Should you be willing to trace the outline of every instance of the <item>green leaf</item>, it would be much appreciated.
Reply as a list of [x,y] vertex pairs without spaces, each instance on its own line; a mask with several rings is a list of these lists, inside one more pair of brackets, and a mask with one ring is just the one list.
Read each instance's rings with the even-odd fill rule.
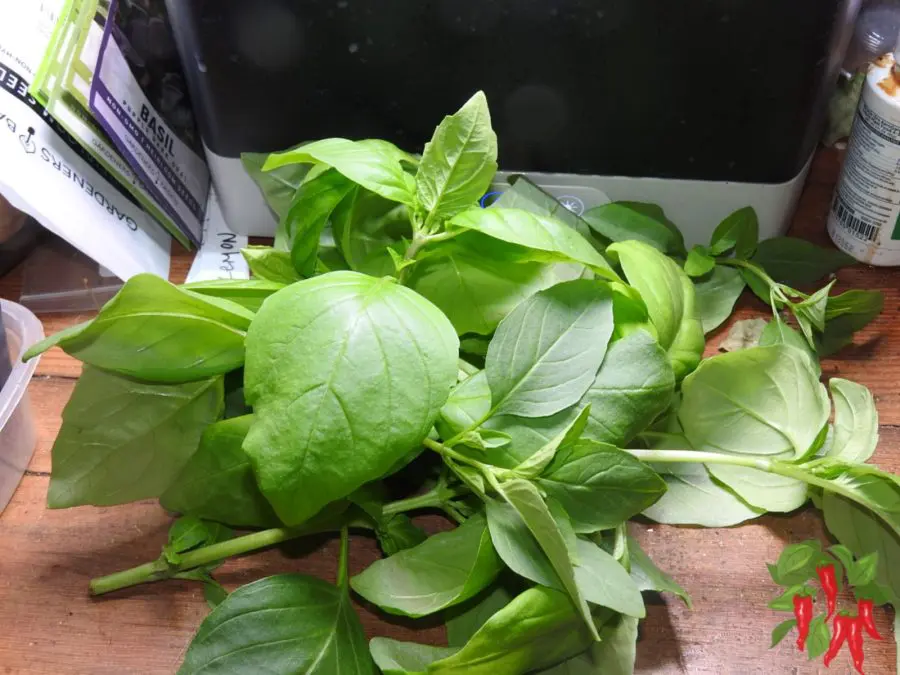
[[430,665],[428,675],[519,675],[553,665],[582,652],[591,642],[591,636],[566,594],[544,587],[536,587],[527,590],[491,617],[457,653]]
[[316,273],[317,256],[322,235],[327,223],[339,205],[356,187],[352,181],[333,169],[328,170],[305,182],[297,192],[285,220],[284,227],[291,241],[290,258],[291,263],[300,276],[309,277]]
[[331,214],[331,228],[341,254],[351,269],[375,276],[385,276],[397,270],[391,254],[402,258],[405,244],[401,243],[410,239],[413,234],[407,207],[397,204],[355,185],[351,192],[345,196]]
[[239,305],[223,299],[199,295],[180,288],[152,274],[140,274],[130,278],[116,296],[103,306],[98,316],[91,321],[61,332],[31,347],[23,357],[26,361],[57,345],[71,355],[87,364],[147,381],[173,383],[193,381],[224,373],[239,367],[244,362],[244,338],[254,314]]
[[877,446],[879,425],[878,415],[873,396],[865,386],[840,378],[833,378],[828,382],[834,403],[834,431],[833,440],[827,454],[831,457],[852,463],[861,463],[867,461],[874,453]]
[[687,275],[691,277],[701,277],[709,273],[715,268],[716,264],[715,258],[711,255],[706,247],[698,245],[693,247],[689,252],[684,265],[684,270]]
[[699,364],[705,344],[701,325],[696,311],[693,285],[690,279],[676,263],[650,246],[634,241],[624,241],[610,246],[607,250],[617,256],[630,285],[637,289],[646,304],[650,318],[658,333],[658,342],[669,354],[677,379],[681,379]]
[[842,268],[857,263],[851,256],[832,248],[823,248],[803,239],[788,237],[777,237],[760,242],[752,261],[762,267],[775,281],[795,287],[814,283],[824,277]]
[[491,127],[490,113],[485,95],[479,91],[456,113],[446,117],[437,128],[430,142],[425,145],[416,180],[418,201],[424,206],[428,213],[425,223],[426,228],[453,216],[470,207],[488,190],[497,168],[497,138]]
[[484,517],[476,515],[454,530],[433,535],[417,546],[400,552],[374,563],[364,571],[351,579],[351,587],[364,598],[390,613],[416,617],[426,616],[469,599],[492,583],[502,568],[502,564],[493,547]]
[[228,591],[218,582],[210,577],[210,578],[203,581],[203,589],[204,597],[210,609],[214,609],[220,605],[228,596]]
[[641,242],[667,254],[681,255],[685,253],[684,240],[679,230],[665,215],[662,209],[654,204],[622,201],[610,203],[589,209],[583,216],[592,229],[608,240],[615,242],[634,240]]
[[178,675],[193,675],[199,673],[303,673],[307,675],[374,675],[375,671],[366,644],[362,627],[345,591],[316,578],[295,574],[285,574],[265,578],[237,589],[204,620],[188,649]]
[[790,633],[790,631],[796,627],[797,623],[796,619],[789,619],[777,625],[772,632],[772,638],[770,648],[773,648],[782,642],[785,637]]
[[767,608],[777,611],[783,611],[790,612],[794,610],[793,600],[796,595],[812,595],[812,589],[803,583],[799,583],[793,585],[788,588],[781,594],[769,602]]
[[177,564],[179,554],[184,553],[199,547],[227,540],[232,536],[231,531],[226,527],[218,523],[204,521],[194,516],[185,516],[175,520],[169,530],[167,543],[163,548],[163,554],[170,563]]
[[426,541],[427,535],[422,529],[417,526],[404,514],[399,514],[380,520],[376,527],[376,536],[382,549],[386,555],[391,556],[397,553],[414,547]]
[[828,551],[839,560],[845,570],[850,569],[854,563],[854,556],[851,550],[844,545],[838,544],[830,547]]
[[272,527],[281,524],[257,485],[249,458],[241,446],[253,422],[252,414],[212,423],[204,430],[197,450],[160,498],[161,505],[170,510],[236,526],[255,527]]
[[876,581],[890,588],[896,597],[900,597],[900,536],[877,515],[862,505],[830,492],[824,492],[822,505],[826,526],[836,539],[858,556],[863,556],[874,552],[878,553],[878,568]]
[[643,618],[646,614],[643,600],[639,587],[619,561],[596,544],[583,538],[578,538],[577,545],[579,563],[575,568],[578,586],[585,598],[590,602],[636,618]]
[[369,642],[369,649],[375,663],[384,675],[424,675],[428,670],[429,665],[436,661],[447,658],[456,653],[457,649],[438,647],[407,642],[403,642],[385,638],[376,637]]
[[[791,347],[778,346],[760,347],[724,354],[705,360],[697,370],[685,379],[679,418],[692,448],[705,451],[758,455],[791,460],[802,459],[815,450],[815,444],[827,423],[830,409],[827,393],[810,367],[806,355]],[[754,506],[771,511],[790,511],[804,504],[807,496],[805,483],[743,467],[716,465],[709,467],[714,476],[731,487],[744,499]]]
[[513,414],[530,417],[543,417],[560,411],[576,403],[591,385],[604,358],[613,327],[612,299],[606,284],[591,280],[577,280],[556,285],[536,294],[521,304],[501,322],[489,347],[486,362],[486,372],[492,395],[492,410],[501,414]]
[[[894,474],[882,471],[871,465],[865,464],[848,464],[824,458],[803,465],[788,467],[788,471],[804,479],[815,476],[815,483],[831,492],[836,492],[859,503],[877,515],[896,533],[900,534],[900,478]],[[867,551],[859,555],[867,554],[872,551]]]
[[704,333],[708,334],[724,323],[731,315],[736,302],[744,290],[745,282],[739,270],[722,265],[716,265],[714,269],[708,274],[693,280],[697,310],[703,327]]
[[517,594],[509,589],[512,584],[502,583],[507,580],[501,576],[501,581],[493,585],[474,598],[462,605],[456,607],[446,613],[447,618],[446,622],[448,642],[451,647],[461,647],[496,613],[508,605]]
[[270,155],[262,169],[267,171],[294,164],[320,163],[331,167],[351,181],[390,200],[411,206],[415,206],[415,179],[405,171],[401,163],[407,157],[398,149],[385,141],[352,141],[340,138],[332,138],[314,142],[280,153]]
[[261,489],[286,525],[301,523],[328,503],[345,496],[364,483],[381,477],[421,442],[429,432],[457,377],[458,339],[450,323],[439,310],[412,291],[387,279],[376,279],[353,272],[335,272],[293,284],[266,301],[249,330],[244,396],[256,415],[244,444]]
[[273,282],[285,285],[299,281],[302,277],[294,267],[289,253],[285,251],[280,251],[268,246],[248,246],[240,250],[256,280],[266,282]]
[[[534,262],[522,263],[489,254],[497,251],[483,246],[484,253],[477,251],[479,242],[493,242],[488,236],[467,237],[461,245],[459,238],[436,247],[432,256],[416,264],[408,280],[408,285],[438,306],[449,318],[460,335],[471,333],[486,335],[493,332],[501,320],[520,303],[536,292],[557,283],[559,279],[554,270],[557,266]],[[512,245],[495,242],[500,248]]]
[[269,154],[265,153],[241,153],[241,162],[244,168],[263,193],[266,202],[279,219],[283,217],[289,209],[293,196],[304,180],[309,170],[309,165],[290,165],[268,172],[262,169]]
[[776,569],[779,579],[778,583],[782,585],[791,585],[802,584],[816,575],[815,569],[821,553],[821,546],[818,541],[793,544],[787,546],[782,552],[776,564]]
[[825,615],[819,615],[814,617],[810,623],[809,632],[806,643],[808,658],[811,661],[816,659],[823,654],[828,648],[831,638],[829,630],[825,620]]
[[[802,327],[806,322],[820,332],[824,331],[826,318],[826,307],[828,300],[830,289],[837,280],[832,280],[828,284],[811,295],[807,298],[799,302],[790,305],[790,308],[800,323]],[[804,330],[808,340],[812,341],[813,337],[812,333]]]
[[549,669],[540,671],[540,675],[595,675],[599,673],[606,675],[633,675],[636,656],[636,643],[638,635],[638,619],[622,615],[616,615],[604,623],[600,631],[601,641],[592,645],[589,650]]
[[542,474],[547,467],[554,459],[560,451],[568,452],[580,439],[584,431],[590,411],[590,406],[583,408],[575,420],[532,455],[515,467],[514,473],[520,477],[533,479]]
[[711,239],[710,248],[713,255],[722,255],[733,249],[736,259],[748,259],[753,256],[757,246],[759,231],[757,214],[753,208],[748,206],[738,210],[726,217],[716,228]]
[[874,320],[883,311],[884,295],[878,291],[851,290],[839,295],[829,297],[825,311],[826,324],[824,334],[816,336],[817,352],[823,356],[829,356],[852,342],[854,332],[861,330]]
[[529,250],[529,254],[523,259],[541,262],[570,262],[584,265],[605,278],[612,280],[619,279],[601,254],[579,233],[554,218],[535,214],[519,209],[507,209],[497,208],[483,209],[476,207],[460,213],[447,223],[448,230],[472,230],[511,244],[515,244]]
[[501,322],[489,347],[485,367],[492,396],[492,410],[501,414],[514,414],[529,417],[543,417],[560,411],[578,402],[593,381],[602,362],[613,328],[612,298],[606,285],[598,281],[581,279],[556,285],[529,298]]
[[652,466],[667,482],[668,488],[665,494],[654,504],[644,511],[645,516],[660,523],[676,525],[698,525],[706,527],[728,527],[756,518],[765,512],[751,506],[732,491],[713,479],[704,465],[667,463]]
[[692,601],[686,590],[669,575],[658,567],[654,562],[643,550],[633,537],[627,536],[627,542],[631,566],[630,574],[632,579],[641,591],[667,592],[676,595],[683,600],[688,609],[692,609]]
[[205,296],[211,296],[231,301],[254,313],[259,309],[265,299],[284,287],[283,283],[258,279],[249,280],[229,279],[221,279],[184,284],[181,288]]
[[544,474],[535,480],[541,489],[560,503],[569,515],[576,531],[584,533],[613,528],[643,511],[659,499],[666,492],[666,483],[650,468],[627,453],[609,445],[584,440],[561,449]]
[[590,413],[585,434],[586,438],[623,447],[633,439],[635,435],[649,426],[671,403],[675,387],[675,376],[666,354],[654,338],[642,330],[637,330],[611,343],[597,375],[580,403],[590,405]]
[[86,365],[62,416],[63,423],[52,450],[53,469],[47,503],[50,508],[65,508],[82,505],[108,506],[157,497],[166,490],[196,450],[203,430],[220,416],[223,406],[223,386],[221,377],[176,385],[140,383]]
[[812,350],[806,339],[798,332],[779,319],[769,322],[763,330],[759,337],[758,346],[763,347],[775,345],[785,345],[793,347],[806,354],[809,360],[809,365],[816,377],[821,377],[821,370],[818,357]]
[[878,553],[874,552],[858,559],[851,567],[847,568],[848,582],[851,586],[864,586],[874,581],[876,577],[878,566]]
[[[576,573],[562,531],[537,489],[529,481],[513,480],[502,485],[502,496],[513,510],[513,514],[501,516],[502,520],[497,518],[498,508],[489,502],[487,511],[490,533],[497,551],[505,563],[518,574],[528,577],[515,566],[522,568],[520,556],[532,545],[530,540],[535,541],[545,556],[553,572],[552,576],[546,574],[546,569],[538,568],[541,579],[533,579],[539,583],[552,582],[543,585],[557,586],[561,585],[579,611],[593,637],[598,638],[589,609],[576,580]],[[540,555],[534,557],[533,565],[543,565]],[[521,520],[527,530],[523,533],[516,519]]]

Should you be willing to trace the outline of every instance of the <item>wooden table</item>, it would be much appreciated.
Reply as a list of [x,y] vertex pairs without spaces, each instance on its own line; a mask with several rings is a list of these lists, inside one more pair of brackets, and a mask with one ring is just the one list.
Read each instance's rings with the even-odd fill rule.
[[[137,587],[98,600],[87,596],[88,579],[156,558],[165,540],[169,519],[154,500],[111,508],[84,507],[54,512],[44,507],[50,471],[50,450],[60,424],[60,414],[73,389],[81,366],[56,348],[43,357],[29,391],[40,434],[33,462],[0,522],[0,673],[37,673],[77,675],[170,674],[176,671],[190,638],[208,611],[198,584],[175,581]],[[769,515],[747,525],[724,530],[635,524],[632,529],[654,560],[682,583],[692,596],[696,607],[691,612],[673,597],[654,600],[639,641],[638,673],[772,674],[817,672],[787,642],[769,652],[770,629],[786,617],[765,607],[777,590],[768,577],[765,562],[774,561],[786,544],[824,535],[819,513],[809,507],[792,515]],[[882,427],[876,462],[888,469],[900,473],[900,271],[857,267],[840,272],[839,288],[859,287],[884,290],[886,297],[885,313],[856,339],[856,344],[823,363],[825,378],[839,375],[867,385],[876,395]],[[337,542],[318,539],[227,562],[216,575],[229,589],[275,572],[296,571],[334,580]],[[825,216],[838,169],[838,156],[824,151],[815,159],[792,232],[826,245]],[[445,638],[438,624],[414,625],[377,614],[369,607],[358,607],[368,634],[439,643]],[[867,645],[867,672],[880,675],[895,672],[895,647],[891,640]],[[379,557],[375,543],[363,537],[353,537],[351,567],[357,572]],[[45,317],[45,330],[50,334],[90,315]],[[173,255],[172,280],[182,280],[191,255],[178,248]],[[0,297],[18,299],[20,277],[15,273],[0,281]],[[737,318],[764,314],[765,307],[751,298],[744,298]],[[878,610],[878,629],[890,635],[890,615]],[[710,337],[708,353],[714,353],[727,328]],[[848,659],[832,665],[831,673],[850,673]],[[429,528],[440,523],[425,519]]]

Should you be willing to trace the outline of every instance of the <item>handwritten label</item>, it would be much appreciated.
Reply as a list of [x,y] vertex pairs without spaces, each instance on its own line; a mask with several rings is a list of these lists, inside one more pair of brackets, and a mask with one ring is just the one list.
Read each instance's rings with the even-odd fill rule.
[[203,243],[196,256],[187,276],[187,283],[223,279],[249,279],[249,267],[239,251],[248,245],[247,236],[234,234],[229,228],[223,217],[215,192],[211,189],[206,210],[206,215],[203,226]]

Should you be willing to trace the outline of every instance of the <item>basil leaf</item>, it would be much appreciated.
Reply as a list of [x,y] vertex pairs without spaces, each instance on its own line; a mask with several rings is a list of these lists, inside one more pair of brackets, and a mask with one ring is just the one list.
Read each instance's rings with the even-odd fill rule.
[[193,516],[185,516],[175,520],[169,530],[167,543],[163,548],[163,554],[170,563],[177,564],[179,560],[179,554],[187,552],[199,547],[231,539],[232,532],[226,527],[218,523],[205,521]]
[[204,620],[188,649],[178,675],[219,672],[226,673],[302,673],[312,675],[374,675],[375,671],[367,649],[362,627],[346,592],[316,578],[295,574],[285,574],[265,578],[237,589]]
[[538,215],[519,209],[507,209],[497,208],[483,209],[475,207],[463,212],[451,219],[447,225],[448,230],[473,230],[502,241],[524,247],[531,251],[527,259],[540,262],[570,262],[584,265],[605,278],[612,280],[619,279],[601,254],[580,234],[554,218]]
[[839,378],[831,378],[829,385],[834,403],[834,433],[832,443],[827,455],[846,462],[864,463],[873,455],[877,446],[879,425],[877,409],[871,392],[863,385]]
[[728,527],[756,518],[765,512],[751,506],[732,491],[711,478],[708,471],[703,465],[681,464],[661,464],[653,467],[666,481],[668,485],[667,491],[658,501],[643,512],[645,516],[659,523],[678,525],[698,525],[706,527]]
[[177,287],[154,275],[140,274],[130,278],[116,296],[106,304],[92,321],[60,332],[31,347],[22,358],[28,360],[54,346],[59,346],[69,354],[90,365],[152,382],[177,383],[199,380],[239,368],[244,359],[244,337],[254,315],[239,305],[223,299],[199,295]]
[[381,477],[426,437],[457,376],[458,340],[450,323],[439,310],[412,291],[385,279],[376,279],[353,272],[335,272],[293,284],[266,301],[249,330],[244,393],[256,416],[244,444],[262,491],[286,525],[301,523],[328,503],[345,496],[364,483]]
[[816,336],[816,348],[818,353],[824,356],[831,355],[852,342],[853,334],[867,326],[883,311],[884,297],[881,292],[871,291],[851,290],[839,295],[829,297],[826,306],[825,315],[826,323],[824,333]]
[[520,303],[538,291],[551,286],[559,281],[554,271],[554,266],[535,262],[519,263],[481,254],[476,250],[479,241],[491,241],[488,237],[480,235],[475,239],[467,238],[467,245],[463,246],[454,241],[436,249],[434,255],[416,264],[408,280],[409,286],[432,302],[446,314],[459,334],[473,333],[488,335],[495,330],[500,321]]
[[866,555],[875,551],[878,555],[878,569],[876,577],[877,582],[890,588],[896,597],[900,597],[900,537],[877,515],[863,506],[826,490],[822,500],[822,508],[827,529],[834,535],[836,539],[858,556]]
[[529,479],[533,479],[542,474],[547,467],[554,459],[560,451],[569,451],[580,439],[584,431],[590,411],[590,406],[583,408],[577,417],[568,425],[533,454],[515,467],[515,475]]
[[379,544],[386,555],[391,556],[397,553],[417,546],[427,540],[428,536],[422,529],[417,526],[404,514],[399,514],[384,520],[377,524],[376,534]]
[[430,664],[436,661],[447,658],[456,653],[457,649],[452,649],[399,641],[376,637],[369,642],[369,650],[376,664],[383,675],[425,675]]
[[668,592],[680,597],[688,608],[692,610],[692,601],[686,590],[669,575],[658,567],[654,562],[643,550],[636,539],[630,536],[626,538],[631,568],[630,573],[632,579],[641,591]]
[[787,345],[799,350],[808,357],[810,368],[817,378],[821,376],[821,369],[818,357],[812,350],[808,342],[802,335],[782,321],[776,320],[768,323],[760,335],[758,341],[758,346],[763,347],[775,345]]
[[285,220],[285,227],[291,241],[290,258],[293,266],[302,277],[309,277],[315,275],[317,255],[322,234],[330,218],[339,205],[356,187],[353,182],[335,170],[331,169],[304,183],[296,194]]
[[294,164],[320,163],[331,167],[351,181],[390,200],[411,206],[415,206],[415,180],[404,169],[400,162],[407,157],[399,149],[384,141],[352,141],[340,138],[332,138],[314,142],[280,153],[271,154],[262,168],[267,171]]
[[254,313],[259,309],[265,299],[285,286],[282,283],[260,279],[244,280],[221,279],[184,284],[182,288],[197,294],[225,299],[235,303]]
[[501,576],[501,580],[495,583],[476,597],[461,605],[453,608],[446,613],[447,636],[450,647],[461,647],[496,613],[508,605],[516,595],[516,591],[510,590],[515,586],[506,583],[508,578]]
[[252,414],[213,423],[203,431],[199,447],[159,500],[166,509],[236,526],[255,527],[278,526],[280,522],[257,486],[249,458],[241,446],[253,422]]
[[875,579],[878,566],[878,553],[873,553],[860,558],[847,571],[849,585],[859,587],[872,583]]
[[519,595],[508,605],[492,616],[456,654],[430,665],[429,675],[476,675],[521,674],[553,665],[583,651],[591,642],[591,637],[566,594],[544,587],[534,587]]
[[722,265],[716,265],[709,274],[693,280],[697,310],[701,321],[704,333],[708,334],[724,323],[732,314],[735,304],[745,287],[745,282],[739,270]]
[[253,276],[265,282],[274,282],[284,285],[294,283],[302,278],[294,267],[289,252],[276,250],[275,248],[267,246],[251,246],[241,249],[241,254],[247,262]]
[[836,249],[820,247],[806,240],[789,237],[777,237],[760,242],[752,261],[760,266],[777,282],[796,287],[814,283],[824,277],[844,267],[856,264],[856,259]]
[[665,215],[661,208],[653,204],[636,202],[618,201],[592,208],[585,212],[583,217],[594,231],[612,242],[635,240],[651,246],[664,253],[682,256],[685,252],[684,240],[679,230]]
[[643,330],[637,330],[611,343],[597,375],[585,394],[581,403],[590,405],[590,414],[585,433],[586,438],[622,447],[633,439],[635,435],[650,425],[671,403],[675,387],[674,372],[665,353],[655,339]]
[[[553,515],[534,485],[525,480],[512,480],[502,485],[502,496],[522,521],[548,559],[557,579],[579,610],[584,621],[593,637],[598,638],[590,611],[576,579],[576,572],[567,547],[564,535]],[[488,518],[492,537],[498,552],[507,564],[516,571],[504,556],[504,552],[497,544],[494,535],[495,526],[491,524],[492,513],[489,507]]]
[[331,215],[332,230],[339,249],[350,268],[374,276],[386,276],[393,273],[394,267],[388,248],[412,236],[408,209],[356,185],[337,206]]
[[716,228],[711,238],[710,247],[711,253],[716,256],[724,254],[733,249],[735,257],[739,259],[750,259],[756,250],[759,234],[758,218],[754,209],[748,206],[738,210],[726,217]]
[[640,590],[627,571],[617,559],[596,544],[583,538],[578,538],[577,542],[578,562],[575,569],[578,586],[585,598],[590,602],[636,618],[643,618],[646,613]]
[[691,277],[701,277],[712,271],[716,265],[715,258],[711,255],[706,247],[698,246],[692,248],[689,252],[684,265],[684,270],[687,275]]
[[376,562],[351,580],[351,586],[360,595],[389,613],[417,617],[426,616],[469,599],[492,583],[503,566],[493,547],[484,518],[476,514],[454,530],[433,535],[417,546]]
[[658,333],[658,342],[669,354],[677,379],[681,379],[699,364],[705,345],[702,326],[696,311],[693,285],[689,278],[677,264],[650,246],[634,241],[625,241],[611,245],[607,251],[617,256],[630,285],[637,289],[646,304],[650,318]]
[[592,383],[603,360],[613,328],[612,298],[605,284],[590,280],[577,280],[557,285],[536,294],[521,304],[501,322],[489,347],[486,359],[486,372],[492,395],[492,408],[496,413],[536,417],[551,415],[576,403]]
[[203,430],[220,416],[223,406],[223,385],[221,377],[176,385],[142,383],[91,367],[86,365],[62,416],[63,423],[52,450],[53,467],[48,496],[48,507],[65,508],[81,505],[108,506],[157,497],[166,490],[196,450]]
[[606,675],[633,675],[636,657],[636,645],[638,634],[638,619],[622,615],[617,615],[604,623],[600,631],[601,641],[595,644],[587,651],[547,670],[540,671],[540,675],[596,675],[599,671]]
[[825,388],[810,369],[806,355],[796,349],[782,345],[758,347],[724,354],[708,359],[683,382],[679,419],[690,445],[697,450],[770,456],[791,459],[799,459],[807,456],[828,421],[830,406]]
[[436,129],[432,138],[425,146],[416,180],[417,197],[428,213],[425,223],[426,229],[470,207],[489,189],[497,167],[497,137],[491,127],[490,113],[484,93],[479,91],[456,113],[446,117]]
[[627,453],[609,445],[583,440],[560,450],[555,459],[536,482],[545,493],[559,502],[571,518],[576,532],[587,533],[615,527],[648,508],[666,492],[666,484],[653,470]]
[[260,189],[269,207],[280,219],[287,213],[294,195],[304,180],[309,170],[309,165],[290,165],[267,172],[262,169],[269,154],[265,153],[241,153],[241,162],[243,167]]

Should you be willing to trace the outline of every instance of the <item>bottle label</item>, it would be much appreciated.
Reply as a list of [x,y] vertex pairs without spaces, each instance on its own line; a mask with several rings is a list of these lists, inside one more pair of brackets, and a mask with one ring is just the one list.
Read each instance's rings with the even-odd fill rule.
[[872,69],[868,77],[856,115],[840,180],[831,207],[828,223],[829,232],[838,247],[861,261],[878,265],[900,265],[900,99],[892,100],[879,86],[882,70],[891,78],[890,69]]

